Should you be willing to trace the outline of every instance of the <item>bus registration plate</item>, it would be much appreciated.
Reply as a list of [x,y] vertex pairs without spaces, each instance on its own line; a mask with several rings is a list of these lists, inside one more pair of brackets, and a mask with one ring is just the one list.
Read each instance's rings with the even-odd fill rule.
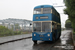
[[40,38],[40,40],[43,40],[43,38]]
[[40,37],[44,37],[44,35],[40,35]]

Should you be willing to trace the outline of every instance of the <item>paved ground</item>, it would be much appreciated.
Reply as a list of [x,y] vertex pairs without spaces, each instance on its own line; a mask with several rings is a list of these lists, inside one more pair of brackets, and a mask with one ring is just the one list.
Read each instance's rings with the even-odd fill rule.
[[18,39],[19,39],[32,36],[32,34],[23,34],[21,35],[17,35],[4,37],[0,37],[0,43],[1,43],[13,40]]
[[72,30],[72,37],[74,45],[74,50],[75,48],[75,32],[74,34]]
[[0,46],[0,50],[73,50],[73,44],[70,32],[72,31],[70,30],[64,30],[66,31],[62,31],[62,34],[59,40],[54,43],[50,42],[46,42],[38,41],[39,42],[35,45],[33,44],[32,39],[32,38],[22,40],[9,43],[8,43],[1,45]]

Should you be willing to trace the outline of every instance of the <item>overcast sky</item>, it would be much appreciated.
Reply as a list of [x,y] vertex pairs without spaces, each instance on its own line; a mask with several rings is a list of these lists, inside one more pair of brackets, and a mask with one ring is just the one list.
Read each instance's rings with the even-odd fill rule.
[[[2,19],[7,19],[7,18],[16,18],[16,19],[27,19],[27,20],[32,20],[32,17],[33,17],[33,9],[35,6],[37,6],[37,5],[53,5],[53,6],[64,6],[63,0],[0,0],[0,20],[2,20]],[[60,14],[61,16],[62,27],[64,27],[65,21],[68,18],[68,16],[64,14]],[[65,7],[55,7],[55,8],[59,13],[63,13],[63,10]],[[57,4],[56,3],[57,3]],[[55,5],[56,4],[56,5]]]

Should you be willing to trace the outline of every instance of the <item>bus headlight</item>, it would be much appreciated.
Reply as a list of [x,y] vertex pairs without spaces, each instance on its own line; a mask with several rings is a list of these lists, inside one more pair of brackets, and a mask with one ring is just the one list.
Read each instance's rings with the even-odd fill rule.
[[36,36],[36,34],[33,35]]
[[47,35],[50,36],[50,34]]

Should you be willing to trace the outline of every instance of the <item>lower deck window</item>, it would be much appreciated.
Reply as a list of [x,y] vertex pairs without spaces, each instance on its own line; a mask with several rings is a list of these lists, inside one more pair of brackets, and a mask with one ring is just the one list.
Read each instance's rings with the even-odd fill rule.
[[42,32],[40,31],[45,32],[50,32],[51,30],[51,22],[33,22],[33,31]]

